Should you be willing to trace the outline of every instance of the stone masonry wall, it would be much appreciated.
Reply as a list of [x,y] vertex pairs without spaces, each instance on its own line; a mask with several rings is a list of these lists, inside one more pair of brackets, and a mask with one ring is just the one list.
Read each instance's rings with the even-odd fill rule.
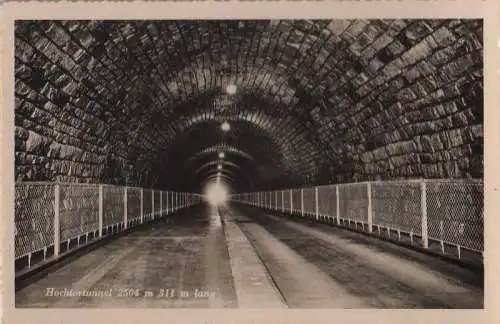
[[[20,181],[71,181],[153,185],[162,162],[157,158],[188,159],[188,155],[165,156],[166,149],[179,138],[181,126],[199,108],[182,105],[194,98],[201,98],[214,89],[224,89],[227,84],[234,83],[243,91],[259,97],[267,105],[253,105],[246,102],[235,103],[243,110],[268,116],[266,120],[252,119],[256,129],[277,129],[284,126],[282,115],[292,120],[286,130],[274,134],[273,142],[283,146],[275,153],[291,168],[282,174],[294,172],[308,183],[320,183],[419,177],[434,178],[480,178],[483,174],[483,67],[482,22],[478,20],[355,20],[331,21],[165,22],[71,22],[65,21],[17,22],[15,42],[15,120],[16,178]],[[220,144],[214,141],[206,140],[208,146]],[[259,152],[252,150],[257,162]]]

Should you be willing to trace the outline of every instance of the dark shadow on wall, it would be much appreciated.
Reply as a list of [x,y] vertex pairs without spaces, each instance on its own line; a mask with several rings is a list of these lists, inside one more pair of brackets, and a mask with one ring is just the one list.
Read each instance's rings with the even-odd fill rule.
[[104,166],[100,175],[100,179],[105,183],[110,183],[114,184],[121,185],[125,184],[127,178],[124,171],[125,168],[124,161],[120,159],[114,154],[108,154],[105,159]]

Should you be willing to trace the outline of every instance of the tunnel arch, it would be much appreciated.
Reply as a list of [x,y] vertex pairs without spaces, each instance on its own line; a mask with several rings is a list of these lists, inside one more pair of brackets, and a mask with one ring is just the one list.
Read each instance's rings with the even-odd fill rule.
[[219,143],[219,144],[208,147],[196,153],[192,156],[189,158],[188,163],[196,159],[209,154],[213,154],[218,152],[222,150],[227,153],[235,154],[244,158],[248,160],[254,160],[254,158],[250,155],[244,151],[233,146],[229,146],[229,145],[223,143]]
[[[220,172],[226,174],[228,173],[232,176],[238,175],[239,177],[243,178],[250,188],[254,188],[254,183],[252,180],[252,174],[249,174],[243,171],[239,165],[229,161],[225,160],[213,160],[205,163],[201,166],[193,173],[187,175],[187,179],[188,183],[196,182],[200,179],[206,179],[215,173]],[[221,169],[216,169],[213,167],[217,165],[221,165],[224,167]]]
[[[319,148],[315,147],[304,134],[308,131],[293,117],[286,119],[287,124],[280,124],[278,117],[262,113],[255,113],[246,109],[242,109],[233,113],[222,115],[217,115],[212,111],[188,125],[185,132],[179,133],[177,139],[179,144],[171,143],[172,152],[166,154],[180,161],[177,165],[174,161],[168,168],[176,171],[180,178],[184,177],[183,171],[193,172],[185,162],[190,157],[197,154],[197,150],[204,150],[203,146],[211,146],[219,142],[226,143],[230,146],[238,146],[248,138],[252,138],[259,146],[252,149],[252,145],[243,144],[247,149],[246,154],[251,156],[253,161],[257,160],[268,170],[276,169],[291,170],[302,173],[313,170],[316,163],[315,158],[320,155]],[[226,133],[218,130],[219,123],[226,121],[231,125],[231,130]],[[195,144],[191,144],[188,150],[182,141],[190,141],[199,137],[204,139]],[[299,168],[305,165],[307,166],[304,171]],[[296,139],[294,143],[290,143],[290,139]],[[212,140],[207,142],[203,141],[209,138]],[[192,119],[188,115],[186,119]],[[175,147],[181,147],[177,151]],[[265,163],[266,159],[270,162]]]
[[[254,190],[328,183],[417,177],[482,178],[483,130],[482,22],[478,20],[387,20],[153,21],[18,21],[15,26],[16,96],[15,118],[16,178],[22,181],[48,180],[128,184],[196,192],[198,184],[182,182],[184,175],[194,172],[204,160],[199,157],[221,145],[253,157],[246,162],[229,153],[228,160],[239,165],[244,172],[255,175]],[[228,116],[258,125],[235,136],[217,134],[215,124]],[[224,89],[231,83],[237,86],[237,94],[228,97]],[[201,141],[182,137],[185,126],[188,134],[199,133]],[[213,131],[198,125],[214,122]],[[280,144],[263,139],[267,128],[267,136]],[[244,190],[245,180],[238,185]]]
[[227,166],[232,167],[233,167],[239,170],[240,168],[237,164],[224,160],[212,160],[214,161],[210,161],[204,164],[197,169],[195,170],[195,174],[199,173],[200,172],[204,169],[210,167],[211,167],[214,165],[219,165],[219,164],[225,167]]

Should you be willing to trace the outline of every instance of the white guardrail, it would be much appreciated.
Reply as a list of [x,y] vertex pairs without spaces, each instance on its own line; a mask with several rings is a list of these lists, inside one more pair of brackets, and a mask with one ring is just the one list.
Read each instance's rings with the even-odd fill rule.
[[266,209],[313,218],[318,221],[336,224],[340,226],[353,226],[362,231],[400,240],[406,239],[411,244],[427,249],[437,249],[444,254],[447,247],[452,247],[461,258],[462,249],[480,253],[484,251],[483,209],[484,203],[483,182],[479,180],[421,179],[417,180],[405,180],[353,183],[260,192],[243,193],[230,196],[231,200]]
[[117,233],[150,221],[161,218],[201,202],[201,195],[189,193],[166,191],[133,187],[98,184],[65,183],[45,182],[21,182],[15,184],[15,214],[14,218],[15,229],[14,233],[16,268],[31,269],[35,264],[45,261],[50,258],[57,258],[60,254],[89,243],[97,238]]

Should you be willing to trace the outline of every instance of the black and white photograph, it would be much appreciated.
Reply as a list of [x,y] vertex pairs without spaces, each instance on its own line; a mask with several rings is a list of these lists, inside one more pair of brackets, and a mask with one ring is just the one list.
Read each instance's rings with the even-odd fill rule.
[[16,20],[15,25],[15,200],[14,204],[15,308],[252,308],[417,309],[434,308],[483,309],[483,271],[483,21],[479,19],[349,19],[213,20]]

